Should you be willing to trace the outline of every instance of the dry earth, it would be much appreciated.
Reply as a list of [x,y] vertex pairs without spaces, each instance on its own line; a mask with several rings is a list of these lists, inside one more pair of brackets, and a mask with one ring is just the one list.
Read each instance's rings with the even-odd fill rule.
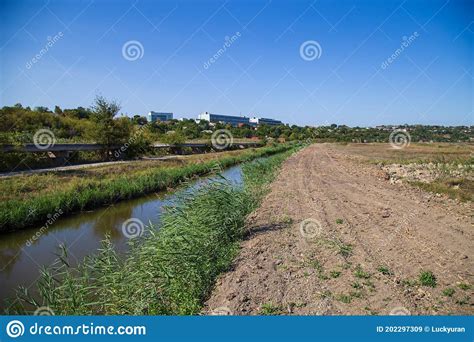
[[[418,189],[401,184],[391,184],[380,168],[362,163],[341,149],[328,144],[317,144],[300,151],[286,161],[261,206],[248,221],[249,236],[242,244],[242,249],[231,270],[220,277],[212,294],[206,304],[205,313],[232,313],[238,315],[269,314],[322,315],[353,315],[407,313],[414,315],[429,314],[474,314],[474,232],[472,222],[472,203],[462,203],[437,197]],[[425,286],[420,283],[419,276],[422,271],[431,271],[436,277],[436,287]]]

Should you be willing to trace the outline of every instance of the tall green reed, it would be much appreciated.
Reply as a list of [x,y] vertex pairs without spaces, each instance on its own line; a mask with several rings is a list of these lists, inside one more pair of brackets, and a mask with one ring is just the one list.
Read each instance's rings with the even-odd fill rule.
[[190,315],[199,313],[218,275],[228,269],[239,249],[239,243],[245,234],[245,218],[256,208],[268,189],[268,185],[275,176],[281,163],[299,147],[267,158],[246,163],[243,167],[245,186],[237,186],[224,179],[200,188],[193,194],[183,192],[175,203],[167,207],[159,230],[151,226],[144,238],[131,240],[131,250],[124,256],[118,255],[109,239],[103,240],[102,247],[96,255],[87,257],[78,267],[72,268],[68,265],[66,249],[59,257],[58,262],[53,267],[43,270],[40,278],[35,285],[38,293],[34,294],[23,288],[20,289],[10,308],[9,313],[26,314],[31,312],[37,307],[47,306],[57,315],[129,314],[134,315],[164,314]]

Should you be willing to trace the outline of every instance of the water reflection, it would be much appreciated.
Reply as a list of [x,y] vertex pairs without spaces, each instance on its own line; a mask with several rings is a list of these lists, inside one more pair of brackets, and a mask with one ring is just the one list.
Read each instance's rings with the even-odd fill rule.
[[[122,225],[128,218],[137,218],[146,224],[150,223],[158,224],[163,206],[170,205],[179,193],[184,191],[191,192],[207,183],[217,180],[216,176],[202,178],[180,189],[174,193],[162,193],[152,194],[135,199],[122,202],[90,212],[85,212],[58,220],[52,225],[36,240],[31,239],[42,226],[29,229],[0,235],[0,308],[4,307],[4,299],[13,295],[16,288],[20,285],[28,287],[38,278],[40,267],[53,264],[61,244],[67,246],[71,261],[73,265],[78,263],[86,256],[96,252],[107,233],[119,252],[124,252],[127,248],[127,240],[122,231]],[[226,170],[222,173],[225,178],[237,184],[242,183],[241,166],[236,166]],[[31,240],[31,244],[26,243]]]

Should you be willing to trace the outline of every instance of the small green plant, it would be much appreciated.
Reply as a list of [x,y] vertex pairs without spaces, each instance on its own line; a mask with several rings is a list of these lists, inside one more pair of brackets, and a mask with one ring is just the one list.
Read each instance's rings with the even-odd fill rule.
[[466,296],[460,299],[456,300],[456,304],[461,305],[465,305],[469,303],[470,297],[468,296]]
[[349,295],[353,298],[361,298],[363,294],[362,293],[361,291],[353,291],[349,292]]
[[455,292],[456,291],[452,288],[447,288],[443,290],[443,295],[448,297],[452,297]]
[[319,272],[319,273],[324,272],[324,268],[323,267],[319,261],[315,259],[316,260],[310,260],[307,262],[309,266]]
[[380,265],[382,266],[379,266],[377,270],[381,273],[385,275],[393,275],[393,274],[390,269],[386,266]]
[[368,311],[370,315],[376,315],[379,313],[376,311],[371,309],[371,308],[367,306],[363,308],[365,309],[364,310]]
[[335,298],[340,301],[347,304],[350,303],[351,303],[352,299],[351,295],[344,294],[340,294]]
[[270,303],[266,303],[262,304],[260,311],[260,314],[263,315],[280,315],[284,313],[284,311],[282,307],[277,305],[272,304],[274,303],[268,302]]
[[361,289],[362,287],[362,286],[359,282],[355,282],[351,284],[352,287],[356,289]]
[[370,292],[374,292],[375,290],[375,286],[373,282],[371,280],[367,279],[363,284],[368,287],[368,288]]
[[342,244],[340,245],[339,246],[339,254],[340,254],[344,257],[349,257],[352,253],[352,246],[348,244]]
[[368,279],[372,276],[367,272],[366,272],[363,270],[361,265],[357,265],[355,269],[354,274],[357,278],[364,279]]
[[468,284],[464,283],[459,283],[458,286],[460,289],[464,290],[468,290],[472,287]]
[[331,271],[330,274],[331,277],[334,278],[338,278],[341,274],[341,272],[339,271]]
[[337,219],[336,220],[336,224],[343,224],[344,220],[343,222],[343,219],[339,218]]
[[327,290],[323,291],[320,295],[321,298],[331,298],[332,296],[332,294],[330,290]]
[[320,262],[317,260],[310,260],[306,263],[308,263],[308,265],[316,270],[318,274],[318,278],[324,280],[325,280],[329,279],[327,275],[324,274],[324,269]]
[[419,280],[421,284],[421,285],[435,288],[437,284],[437,280],[434,274],[430,271],[422,271],[419,276]]

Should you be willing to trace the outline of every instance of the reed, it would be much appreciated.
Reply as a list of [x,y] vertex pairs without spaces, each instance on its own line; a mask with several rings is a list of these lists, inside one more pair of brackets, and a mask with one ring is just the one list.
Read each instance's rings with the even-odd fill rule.
[[234,156],[226,156],[215,160],[202,163],[168,168],[154,168],[136,171],[130,174],[121,174],[111,178],[102,180],[93,179],[89,180],[84,179],[70,187],[57,190],[27,199],[15,199],[0,202],[0,233],[29,227],[35,224],[43,224],[58,211],[64,216],[77,212],[96,208],[100,206],[111,204],[119,201],[141,196],[148,193],[165,190],[170,187],[174,187],[194,176],[200,176],[214,171],[217,163],[222,167],[227,167],[261,157],[267,156],[286,151],[292,147],[287,144],[274,147],[267,147],[250,151]]
[[294,147],[288,150],[264,159],[247,162],[243,167],[245,186],[238,186],[224,180],[199,188],[194,195],[184,191],[174,203],[166,208],[160,227],[149,227],[145,237],[132,240],[130,251],[124,256],[119,256],[107,238],[96,255],[88,257],[76,268],[69,268],[66,249],[53,267],[43,270],[40,278],[36,283],[37,295],[32,295],[24,288],[20,289],[15,300],[8,313],[22,314],[29,313],[37,307],[47,306],[57,315],[116,315],[120,314],[141,315],[161,314],[170,315],[197,315],[210,292],[217,276],[228,268],[239,250],[239,243],[245,234],[245,219],[259,204],[268,189],[268,185],[274,178],[281,163],[299,147]]

